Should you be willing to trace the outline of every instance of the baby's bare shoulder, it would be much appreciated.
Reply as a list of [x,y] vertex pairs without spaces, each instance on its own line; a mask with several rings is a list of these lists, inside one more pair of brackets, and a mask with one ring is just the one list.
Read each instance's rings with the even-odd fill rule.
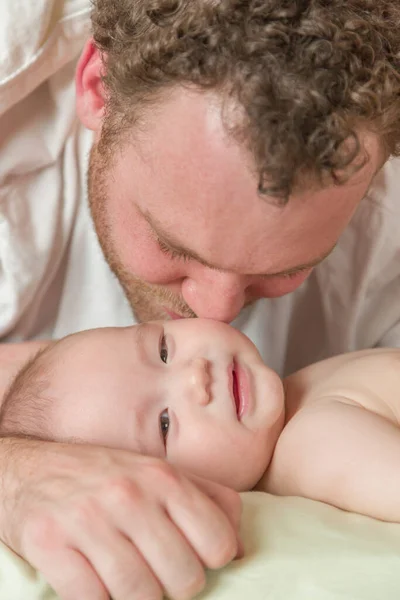
[[371,349],[337,356],[308,367],[293,375],[285,381],[288,416],[288,421],[301,410],[319,405],[327,400],[357,405],[399,424],[400,424],[400,349]]

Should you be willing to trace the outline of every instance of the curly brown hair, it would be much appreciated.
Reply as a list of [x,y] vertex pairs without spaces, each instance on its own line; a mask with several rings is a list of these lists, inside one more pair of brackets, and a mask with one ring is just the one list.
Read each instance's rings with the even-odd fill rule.
[[388,153],[400,155],[400,3],[396,0],[94,0],[92,16],[94,41],[102,54],[104,65],[104,82],[107,93],[107,118],[116,130],[133,123],[140,108],[160,99],[163,91],[176,85],[191,85],[200,90],[215,90],[225,100],[234,99],[241,108],[242,117],[232,132],[252,153],[260,179],[260,191],[286,199],[305,173],[339,183],[346,180],[361,165],[360,156],[365,158],[358,132],[366,130],[378,133]]

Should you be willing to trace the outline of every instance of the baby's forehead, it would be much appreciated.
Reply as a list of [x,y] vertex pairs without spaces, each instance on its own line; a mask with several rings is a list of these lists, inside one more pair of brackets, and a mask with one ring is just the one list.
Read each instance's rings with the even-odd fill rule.
[[99,328],[97,329],[93,329],[76,332],[69,335],[63,338],[56,343],[55,348],[57,352],[67,352],[73,349],[81,348],[84,350],[89,350],[97,344],[101,346],[107,342],[109,342],[117,337],[116,328]]
[[76,368],[84,358],[94,354],[96,346],[89,335],[85,332],[84,334],[79,333],[68,336],[54,342],[38,359],[41,364],[51,369],[52,377],[52,381]]
[[[60,340],[55,344],[52,358],[61,363],[66,362],[73,361],[75,364],[80,361],[86,362],[92,360],[107,361],[112,361],[116,352],[121,353],[127,348],[127,343],[131,348],[137,344],[138,327],[124,328],[110,328],[104,328],[92,329],[74,333]],[[135,334],[127,337],[126,333],[128,329],[133,330]]]

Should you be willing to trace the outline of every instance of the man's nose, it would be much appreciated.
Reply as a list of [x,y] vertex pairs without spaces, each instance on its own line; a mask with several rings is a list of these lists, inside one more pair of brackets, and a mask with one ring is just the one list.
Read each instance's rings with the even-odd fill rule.
[[207,318],[229,323],[235,319],[245,304],[246,290],[248,283],[245,277],[239,275],[207,269],[193,277],[189,277],[184,280],[182,284],[181,291],[184,300],[196,315],[201,318]]

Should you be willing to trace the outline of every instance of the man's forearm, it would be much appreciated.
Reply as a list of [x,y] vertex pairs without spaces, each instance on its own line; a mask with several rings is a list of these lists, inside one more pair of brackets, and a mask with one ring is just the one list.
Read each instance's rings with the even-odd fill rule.
[[33,341],[18,343],[0,343],[0,405],[1,403],[6,389],[20,369],[28,360],[40,350],[48,345],[49,341]]

